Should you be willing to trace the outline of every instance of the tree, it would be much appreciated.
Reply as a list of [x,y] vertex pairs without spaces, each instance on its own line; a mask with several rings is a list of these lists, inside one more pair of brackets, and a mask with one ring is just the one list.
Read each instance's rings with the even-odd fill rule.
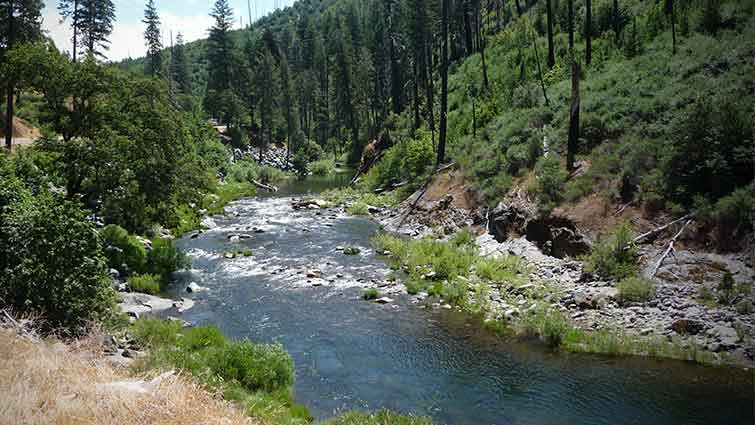
[[573,53],[574,47],[574,0],[568,0],[568,30],[569,50],[570,54]]
[[163,48],[161,40],[160,25],[160,19],[154,4],[154,0],[148,0],[144,14],[144,19],[142,22],[147,26],[144,35],[147,47],[147,54],[145,64],[145,73],[150,76],[154,77],[161,74],[163,64],[161,52]]
[[177,84],[179,93],[186,95],[192,94],[191,76],[189,72],[187,58],[185,52],[185,48],[183,39],[183,35],[179,32],[176,37],[176,41],[171,58],[171,74],[173,81]]
[[613,9],[612,18],[613,28],[615,35],[615,41],[617,45],[620,43],[620,36],[621,28],[619,3],[618,0],[613,0]]
[[[0,5],[0,59],[5,62],[6,56],[15,46],[35,40],[41,37],[41,9],[43,5],[42,0],[1,0]],[[14,109],[14,99],[16,91],[17,80],[10,75],[5,77],[3,83],[5,87],[6,103],[5,128],[5,147],[10,151],[12,146]]]
[[553,21],[552,0],[546,0],[547,27],[548,52],[547,63],[548,69],[552,68],[555,64],[554,40],[553,39]]
[[77,60],[77,52],[79,31],[81,26],[80,7],[80,0],[59,0],[58,7],[60,13],[64,19],[71,18],[71,25],[73,33],[72,40],[72,58],[75,63]]
[[580,94],[579,90],[580,74],[580,66],[577,60],[572,60],[572,76],[571,80],[572,86],[572,101],[570,111],[570,119],[567,152],[567,170],[570,172],[574,171],[575,153],[576,153],[578,141],[580,133]]
[[667,14],[670,16],[672,28],[672,54],[676,55],[676,46],[677,42],[676,31],[676,16],[674,4],[674,0],[666,0],[665,9]]
[[233,11],[227,0],[217,0],[210,15],[214,20],[214,25],[209,29],[208,47],[207,51],[208,73],[207,93],[205,100],[205,104],[209,112],[216,116],[225,109],[223,120],[228,124],[232,118],[228,112],[218,100],[226,96],[231,87],[234,56],[234,44],[230,36],[230,31],[234,21]]
[[585,0],[586,15],[585,18],[585,45],[586,65],[590,66],[592,58],[592,0]]
[[115,7],[112,0],[79,0],[79,18],[77,23],[79,27],[79,33],[81,37],[79,41],[80,47],[84,48],[89,56],[105,58],[104,51],[109,50],[109,37],[112,32],[115,19]]
[[442,36],[441,58],[442,62],[441,67],[441,99],[440,132],[438,147],[436,166],[440,166],[445,160],[445,152],[447,133],[448,73],[449,68],[448,47],[448,28],[449,6],[449,0],[442,0],[442,23],[441,38]]

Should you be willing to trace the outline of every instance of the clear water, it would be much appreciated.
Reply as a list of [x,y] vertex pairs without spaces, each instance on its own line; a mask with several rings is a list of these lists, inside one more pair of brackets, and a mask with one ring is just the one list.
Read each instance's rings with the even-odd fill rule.
[[[290,196],[306,191],[318,191],[341,183],[323,179],[290,185],[275,196],[240,201],[228,207],[229,217],[217,220],[220,228],[179,243],[193,258],[193,270],[180,276],[174,288],[175,296],[187,296],[181,289],[192,279],[210,291],[192,295],[198,304],[183,316],[192,323],[213,323],[229,336],[264,342],[281,342],[292,355],[296,365],[295,397],[318,418],[328,418],[344,410],[386,408],[402,412],[431,416],[436,424],[753,424],[754,387],[752,371],[697,366],[681,362],[552,353],[537,344],[502,339],[487,332],[473,319],[454,311],[422,309],[399,295],[393,305],[380,305],[360,300],[363,288],[371,278],[383,280],[390,270],[369,249],[369,238],[378,228],[370,221],[315,211],[295,212],[290,208]],[[254,257],[225,260],[222,254],[242,247],[254,250]],[[304,270],[318,267],[331,282],[307,279]],[[362,247],[362,255],[350,257],[334,249],[338,246]],[[231,243],[228,234],[249,233],[253,238]],[[264,233],[251,233],[253,227],[263,228]]]

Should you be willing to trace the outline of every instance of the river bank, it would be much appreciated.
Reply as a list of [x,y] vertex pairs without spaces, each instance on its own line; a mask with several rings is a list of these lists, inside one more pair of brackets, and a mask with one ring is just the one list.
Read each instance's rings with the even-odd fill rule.
[[[527,226],[520,223],[529,212],[523,211],[522,202],[501,205],[494,211],[483,208],[458,175],[449,172],[436,178],[434,182],[397,205],[371,205],[363,212],[379,223],[388,232],[417,240],[427,236],[447,240],[464,228],[476,233],[480,256],[489,258],[518,257],[526,263],[530,271],[525,281],[514,285],[489,285],[485,307],[474,307],[475,311],[484,310],[485,317],[495,327],[506,325],[522,333],[529,313],[545,309],[552,310],[565,318],[573,332],[562,348],[572,351],[582,351],[618,355],[638,355],[673,358],[711,364],[727,364],[754,367],[752,339],[755,319],[752,308],[752,259],[745,254],[719,254],[680,247],[673,257],[661,265],[657,260],[667,248],[663,240],[640,246],[640,275],[647,276],[654,272],[654,295],[646,301],[621,302],[616,281],[604,280],[586,271],[585,263],[575,258],[588,251],[591,243],[570,220],[556,219]],[[712,294],[728,272],[733,277],[739,298],[725,304],[717,303]],[[361,203],[360,197],[326,194],[326,199],[336,202],[338,211],[348,213],[354,209],[353,205]],[[500,228],[508,229],[519,225],[523,235],[505,234],[502,243]],[[412,295],[414,302],[425,302],[429,294],[425,291]],[[427,304],[432,308],[448,307],[449,303],[437,300]],[[469,300],[473,305],[479,299],[470,288]],[[542,252],[547,246],[555,256]],[[526,290],[518,290],[517,285],[525,286]]]

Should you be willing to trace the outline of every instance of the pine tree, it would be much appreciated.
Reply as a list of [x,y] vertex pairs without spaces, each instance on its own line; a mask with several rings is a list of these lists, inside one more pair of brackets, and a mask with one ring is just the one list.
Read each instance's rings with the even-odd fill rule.
[[[215,116],[221,111],[223,105],[219,104],[218,99],[227,96],[231,88],[233,64],[234,45],[229,33],[234,22],[233,11],[227,0],[217,0],[210,15],[214,20],[214,25],[209,29],[208,47],[207,51],[208,75],[207,91],[205,102],[208,111]],[[228,123],[232,118],[226,113],[224,120]]]
[[80,14],[80,0],[59,0],[58,7],[60,13],[64,19],[71,18],[71,26],[73,34],[72,39],[72,56],[73,62],[77,62],[77,51],[80,27],[81,27]]
[[187,58],[185,52],[185,48],[183,39],[183,35],[179,32],[176,38],[176,43],[173,49],[173,53],[171,57],[171,75],[178,88],[179,93],[186,95],[192,94],[191,76],[189,72]]
[[[43,4],[41,0],[0,0],[0,63],[4,62],[6,53],[17,45],[39,39],[42,35],[41,28],[41,11]],[[14,109],[14,97],[16,90],[16,81],[12,78],[5,78],[6,111],[5,122],[5,143],[8,150],[12,147]]]
[[548,69],[552,68],[555,64],[554,40],[553,39],[553,19],[552,0],[547,0],[546,3],[547,27],[548,52],[547,63]]
[[592,58],[592,4],[591,0],[585,0],[585,7],[586,11],[585,20],[585,45],[586,65],[590,66]]
[[115,19],[115,7],[112,0],[79,0],[79,18],[76,23],[79,29],[79,46],[85,49],[87,55],[95,57],[105,58],[104,51],[109,50],[110,43],[109,38],[112,32]]
[[154,0],[148,0],[144,14],[144,19],[142,22],[147,26],[144,35],[147,47],[147,53],[145,65],[145,73],[150,76],[154,77],[161,74],[163,65],[162,52],[163,46],[161,41],[160,26],[160,19],[154,4]]
[[448,70],[449,66],[448,49],[448,29],[449,7],[449,0],[442,0],[442,27],[441,31],[442,35],[441,72],[441,95],[440,130],[439,142],[438,147],[436,165],[439,166],[445,161],[445,150],[447,134],[447,119],[448,87]]

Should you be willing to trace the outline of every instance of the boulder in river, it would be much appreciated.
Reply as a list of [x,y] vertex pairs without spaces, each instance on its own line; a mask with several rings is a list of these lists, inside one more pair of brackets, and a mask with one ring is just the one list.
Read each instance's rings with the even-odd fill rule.
[[186,288],[186,292],[190,293],[194,293],[201,292],[207,290],[207,288],[202,287],[195,282],[191,282]]
[[395,301],[391,298],[387,297],[382,297],[375,300],[375,302],[379,304],[389,304]]

